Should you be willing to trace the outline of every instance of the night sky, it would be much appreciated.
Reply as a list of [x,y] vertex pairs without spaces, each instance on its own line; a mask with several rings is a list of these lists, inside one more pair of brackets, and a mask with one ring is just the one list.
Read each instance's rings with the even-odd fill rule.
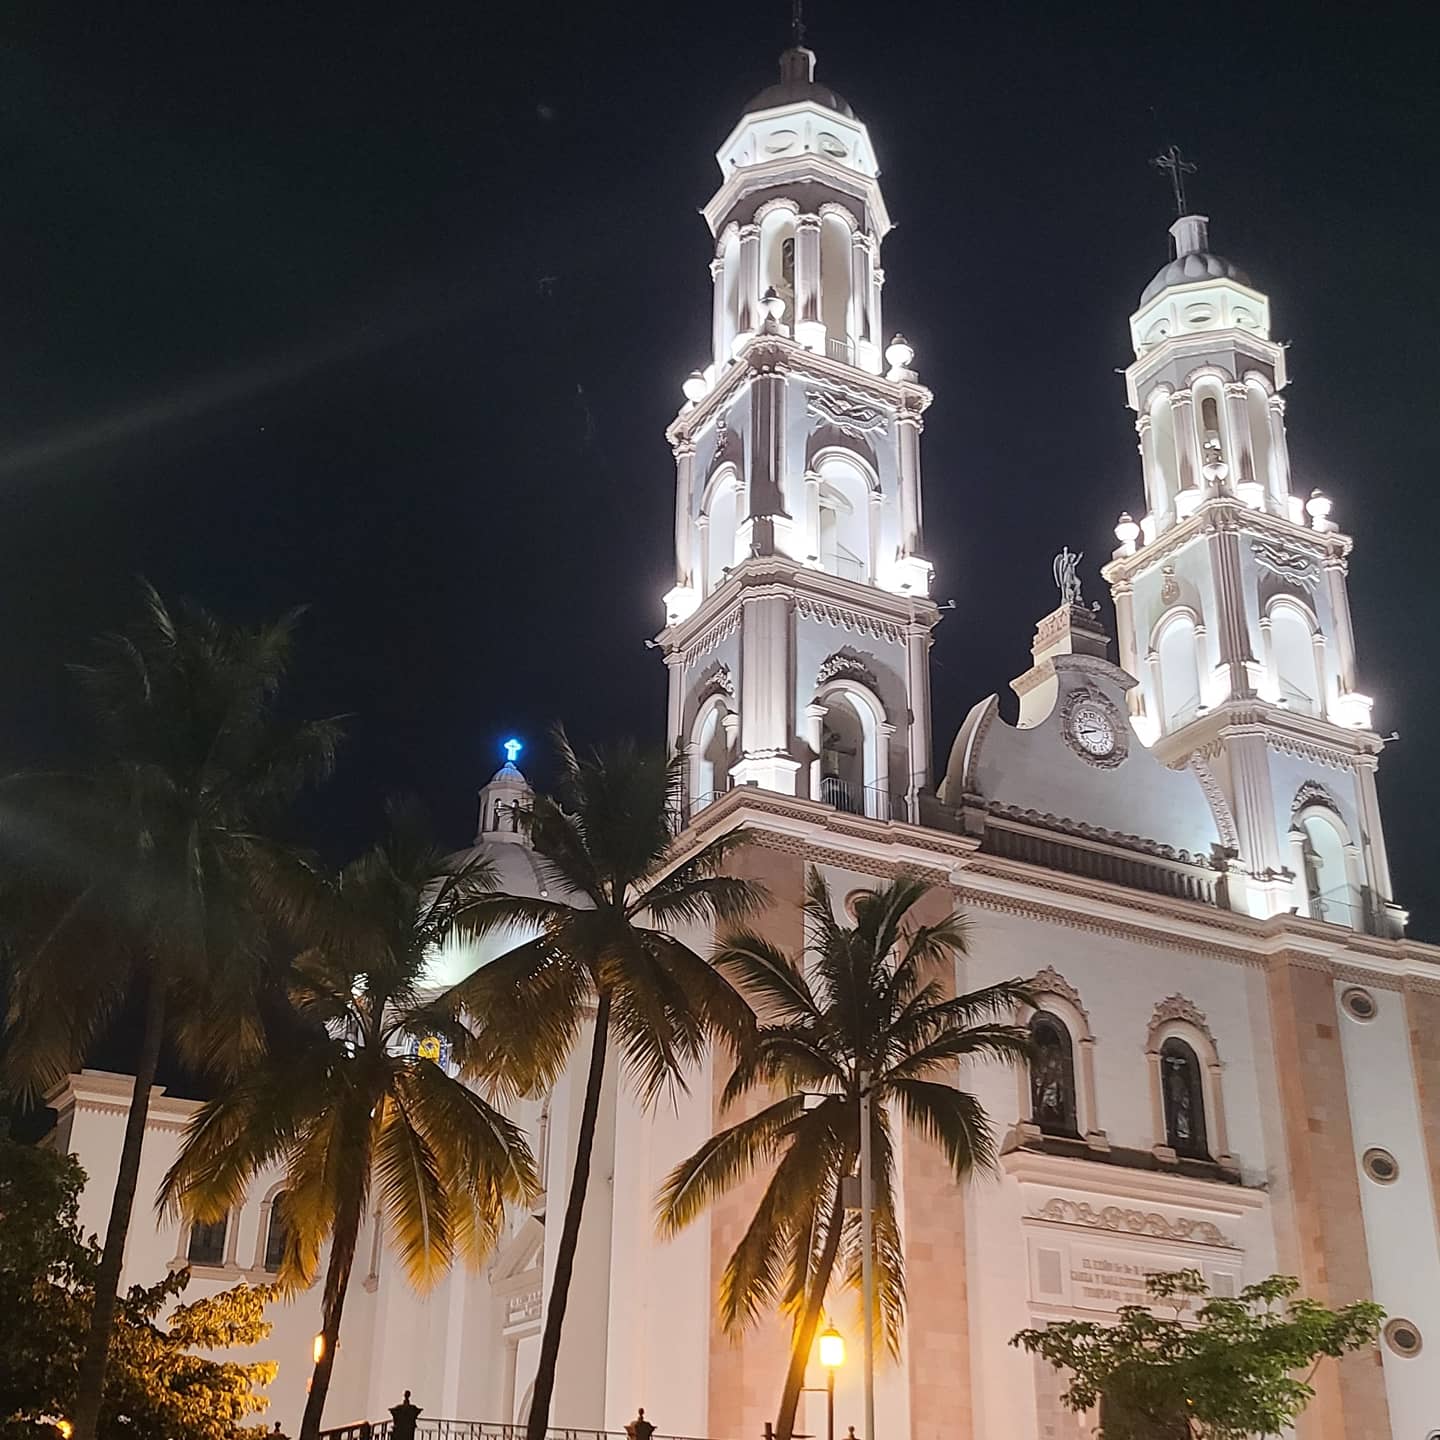
[[[65,755],[80,736],[64,662],[133,608],[135,575],[246,622],[307,603],[295,702],[307,712],[354,712],[342,772],[308,818],[322,844],[341,853],[366,841],[386,789],[418,789],[447,839],[463,841],[505,734],[530,737],[533,776],[547,725],[563,718],[577,737],[664,739],[664,666],[641,642],[658,629],[670,571],[674,471],[663,435],[687,373],[708,358],[710,238],[698,213],[719,177],[712,154],[751,95],[770,82],[788,31],[786,0],[705,5],[104,4],[29,0],[9,6],[0,34],[0,769]],[[1326,488],[1356,545],[1351,578],[1363,687],[1376,697],[1376,727],[1403,737],[1384,757],[1380,782],[1398,894],[1421,937],[1440,938],[1440,892],[1430,868],[1440,731],[1435,632],[1440,304],[1436,285],[1440,104],[1421,7],[867,5],[810,0],[810,33],[820,72],[869,122],[896,228],[884,246],[886,335],[903,330],[936,397],[923,443],[927,540],[939,600],[955,599],[933,652],[937,769],[969,705],[1025,668],[1033,622],[1055,604],[1049,560],[1064,542],[1082,551],[1093,596],[1117,512],[1144,504],[1123,384],[1129,310],[1166,254],[1170,193],[1145,161],[1173,140],[1200,163],[1191,196],[1212,219],[1212,242],[1271,294],[1276,332],[1292,341],[1289,422],[1297,489]]]

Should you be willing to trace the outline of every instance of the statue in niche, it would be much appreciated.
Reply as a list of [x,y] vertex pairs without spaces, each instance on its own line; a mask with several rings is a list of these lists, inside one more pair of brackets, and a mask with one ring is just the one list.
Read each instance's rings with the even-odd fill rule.
[[1047,1012],[1038,1012],[1031,1020],[1029,1028],[1034,1048],[1031,1069],[1032,1122],[1047,1134],[1074,1135],[1076,1131],[1076,1114],[1073,1057],[1068,1029]]

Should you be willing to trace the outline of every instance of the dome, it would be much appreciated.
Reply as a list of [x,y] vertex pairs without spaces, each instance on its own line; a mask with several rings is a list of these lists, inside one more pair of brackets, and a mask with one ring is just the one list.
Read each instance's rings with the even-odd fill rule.
[[1172,225],[1170,234],[1175,238],[1176,256],[1159,270],[1142,292],[1139,303],[1142,307],[1167,289],[1208,280],[1229,278],[1248,285],[1249,281],[1245,273],[1227,259],[1211,252],[1208,247],[1207,218],[1202,216],[1183,216]]
[[798,46],[784,52],[780,61],[781,79],[758,93],[745,107],[745,114],[808,101],[852,120],[858,119],[852,107],[833,88],[814,82],[815,55],[812,51]]

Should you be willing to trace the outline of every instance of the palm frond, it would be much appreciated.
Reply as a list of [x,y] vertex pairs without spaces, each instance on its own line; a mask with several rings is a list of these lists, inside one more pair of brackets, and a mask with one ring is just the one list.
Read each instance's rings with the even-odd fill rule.
[[717,947],[712,957],[715,967],[735,979],[764,1022],[782,1025],[820,1021],[822,1017],[819,1005],[800,968],[779,948],[753,931],[739,930],[727,936]]
[[943,1152],[957,1180],[964,1179],[974,1171],[991,1171],[995,1165],[995,1147],[992,1129],[986,1113],[977,1098],[968,1092],[934,1081],[908,1078],[890,1082],[886,1091],[896,1098],[906,1123]]

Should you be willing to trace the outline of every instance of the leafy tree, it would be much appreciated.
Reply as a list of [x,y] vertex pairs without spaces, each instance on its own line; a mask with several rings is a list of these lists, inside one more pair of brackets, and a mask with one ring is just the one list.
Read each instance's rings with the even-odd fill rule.
[[427,964],[446,937],[466,933],[493,880],[483,859],[447,861],[412,808],[392,804],[386,837],[331,878],[300,869],[288,878],[285,922],[305,947],[294,961],[290,988],[294,1029],[195,1113],[160,1199],[197,1220],[216,1221],[242,1201],[255,1174],[277,1164],[284,1167],[286,1239],[279,1283],[291,1287],[309,1284],[317,1274],[323,1245],[330,1241],[322,1301],[322,1340],[300,1431],[301,1440],[314,1440],[320,1429],[360,1227],[373,1186],[412,1283],[424,1288],[441,1276],[459,1251],[479,1261],[502,1233],[505,1203],[528,1201],[538,1189],[532,1158],[521,1131],[460,1079],[417,1050],[431,1036],[443,1042],[459,1069],[475,1073],[495,1045],[476,1036],[451,996],[434,997],[426,985]]
[[[74,1157],[0,1138],[0,1313],[9,1318],[0,1352],[0,1440],[55,1440],[55,1421],[73,1414],[79,1368],[101,1263],[99,1246],[83,1237],[76,1215],[85,1177]],[[242,1423],[267,1405],[257,1388],[273,1379],[275,1363],[218,1361],[193,1353],[257,1344],[270,1333],[262,1311],[272,1289],[241,1286],[175,1309],[166,1327],[159,1318],[187,1287],[189,1270],[178,1270],[150,1288],[134,1287],[118,1304],[98,1424],[101,1440],[233,1440],[262,1430]]]
[[859,1213],[846,1211],[842,1182],[856,1170],[861,1138],[860,1103],[864,1085],[871,1093],[874,1262],[877,1314],[868,1318],[894,1353],[898,1348],[904,1315],[904,1269],[894,1192],[894,1149],[891,1115],[942,1150],[957,1180],[995,1163],[991,1126],[979,1101],[954,1083],[959,1064],[976,1058],[1017,1064],[1028,1052],[1027,1034],[1006,1019],[1027,996],[1018,980],[949,998],[945,981],[967,940],[964,918],[952,913],[931,926],[914,924],[912,913],[929,891],[922,882],[903,878],[857,903],[854,926],[839,924],[824,878],[810,871],[805,908],[808,953],[790,957],[757,934],[740,931],[717,951],[716,966],[737,980],[754,1003],[762,1025],[735,1067],[721,1098],[727,1108],[758,1092],[770,1103],[715,1135],[667,1177],[659,1201],[661,1228],[672,1233],[694,1220],[708,1204],[757,1172],[771,1172],[765,1192],[720,1281],[720,1309],[725,1329],[737,1333],[777,1304],[793,1317],[791,1352],[777,1419],[778,1440],[790,1440],[814,1336],[838,1260],[850,1285],[859,1285],[862,1258]]
[[1374,1343],[1384,1311],[1373,1302],[1356,1302],[1335,1310],[1298,1295],[1299,1281],[1277,1274],[1244,1289],[1234,1298],[1213,1296],[1199,1271],[1147,1275],[1146,1289],[1154,1302],[1172,1304],[1173,1317],[1157,1315],[1147,1306],[1122,1306],[1114,1322],[1064,1321],[1020,1332],[1010,1342],[1072,1374],[1062,1402],[1076,1412],[1100,1405],[1104,1440],[1144,1440],[1156,1436],[1203,1440],[1241,1440],[1254,1436],[1278,1436],[1295,1422],[1315,1393],[1309,1383],[1318,1362]]
[[559,1349],[587,1188],[602,1085],[610,1046],[616,1044],[643,1103],[652,1102],[669,1087],[685,1088],[685,1074],[699,1062],[713,1038],[743,1035],[754,1021],[748,1007],[725,979],[668,927],[738,918],[760,903],[764,892],[753,883],[718,873],[739,839],[729,836],[670,866],[673,821],[683,797],[684,762],[643,753],[628,743],[581,758],[557,731],[561,778],[555,797],[537,797],[523,822],[547,882],[548,898],[507,895],[493,900],[485,923],[493,930],[524,926],[540,933],[489,964],[455,989],[463,1005],[490,1010],[509,1049],[508,1072],[517,1090],[553,1085],[592,1016],[589,1061],[570,1189],[562,1223],[527,1428],[527,1440],[543,1440],[548,1424]]
[[17,775],[5,784],[0,812],[0,917],[14,959],[4,1057],[7,1082],[29,1099],[61,1080],[122,1005],[133,998],[143,1013],[136,1072],[73,1413],[75,1440],[94,1440],[152,1084],[166,1038],[197,1072],[226,1073],[253,1051],[259,1038],[254,1001],[266,951],[261,894],[276,851],[263,834],[305,784],[330,772],[339,731],[334,720],[287,727],[276,714],[298,615],[253,630],[226,626],[196,606],[171,607],[146,586],[143,616],[126,631],[98,641],[94,662],[74,668],[92,709],[99,741],[94,765],[81,773]]

